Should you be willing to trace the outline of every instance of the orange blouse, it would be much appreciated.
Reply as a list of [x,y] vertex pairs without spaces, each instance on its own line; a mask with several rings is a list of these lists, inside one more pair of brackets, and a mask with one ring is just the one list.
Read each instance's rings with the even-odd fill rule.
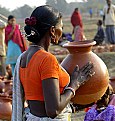
[[67,72],[60,66],[59,65],[57,60],[55,56],[43,50],[40,50],[36,52],[32,57],[26,68],[21,68],[20,66],[20,79],[24,88],[25,96],[26,100],[35,100],[44,101],[42,85],[42,82],[44,79],[51,78],[53,77],[58,79],[59,81],[60,93],[62,93],[64,88],[69,82],[69,76]]

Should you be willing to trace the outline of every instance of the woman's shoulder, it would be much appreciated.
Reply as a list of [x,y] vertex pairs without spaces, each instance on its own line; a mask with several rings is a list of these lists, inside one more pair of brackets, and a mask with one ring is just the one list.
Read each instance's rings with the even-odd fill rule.
[[41,50],[39,54],[39,51],[37,55],[39,56],[39,55],[44,58],[44,59],[57,61],[56,57],[52,54],[51,53],[44,50]]
[[5,28],[6,31],[8,29],[12,27],[9,25],[8,24]]

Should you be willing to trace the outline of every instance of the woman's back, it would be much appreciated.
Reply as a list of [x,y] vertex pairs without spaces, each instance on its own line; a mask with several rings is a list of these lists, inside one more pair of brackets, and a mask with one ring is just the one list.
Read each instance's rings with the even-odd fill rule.
[[[24,88],[25,92],[26,101],[27,100],[35,100],[44,101],[42,86],[42,80],[49,78],[55,78],[59,79],[60,85],[60,91],[62,94],[63,89],[69,82],[69,75],[63,70],[61,68],[58,63],[56,58],[51,54],[43,50],[39,50],[35,53],[34,53],[29,62],[25,68],[21,67],[20,68],[20,79]],[[66,79],[63,82],[62,78]]]

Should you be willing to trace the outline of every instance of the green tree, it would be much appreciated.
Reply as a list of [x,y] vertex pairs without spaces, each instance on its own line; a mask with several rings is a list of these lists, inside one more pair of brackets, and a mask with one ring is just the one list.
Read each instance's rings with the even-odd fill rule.
[[46,0],[46,4],[49,5],[54,6],[52,7],[56,7],[57,1],[58,0]]
[[67,4],[66,0],[46,0],[46,4],[50,5],[58,9],[60,12],[65,13],[66,13],[66,11],[68,3]]
[[18,18],[25,18],[31,15],[31,14],[33,10],[33,8],[27,5],[25,5],[12,11],[13,15],[14,15]]
[[4,7],[1,7],[0,5],[0,14],[1,14],[7,17],[8,16],[12,13],[9,11],[10,10]]
[[67,7],[68,3],[67,4],[66,0],[57,0],[57,9],[61,12],[65,14],[66,12]]

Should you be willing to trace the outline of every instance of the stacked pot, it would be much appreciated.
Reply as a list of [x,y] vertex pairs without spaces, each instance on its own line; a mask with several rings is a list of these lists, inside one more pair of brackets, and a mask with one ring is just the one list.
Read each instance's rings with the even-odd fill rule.
[[3,77],[0,77],[0,120],[11,120],[12,106],[12,80],[8,80]]

